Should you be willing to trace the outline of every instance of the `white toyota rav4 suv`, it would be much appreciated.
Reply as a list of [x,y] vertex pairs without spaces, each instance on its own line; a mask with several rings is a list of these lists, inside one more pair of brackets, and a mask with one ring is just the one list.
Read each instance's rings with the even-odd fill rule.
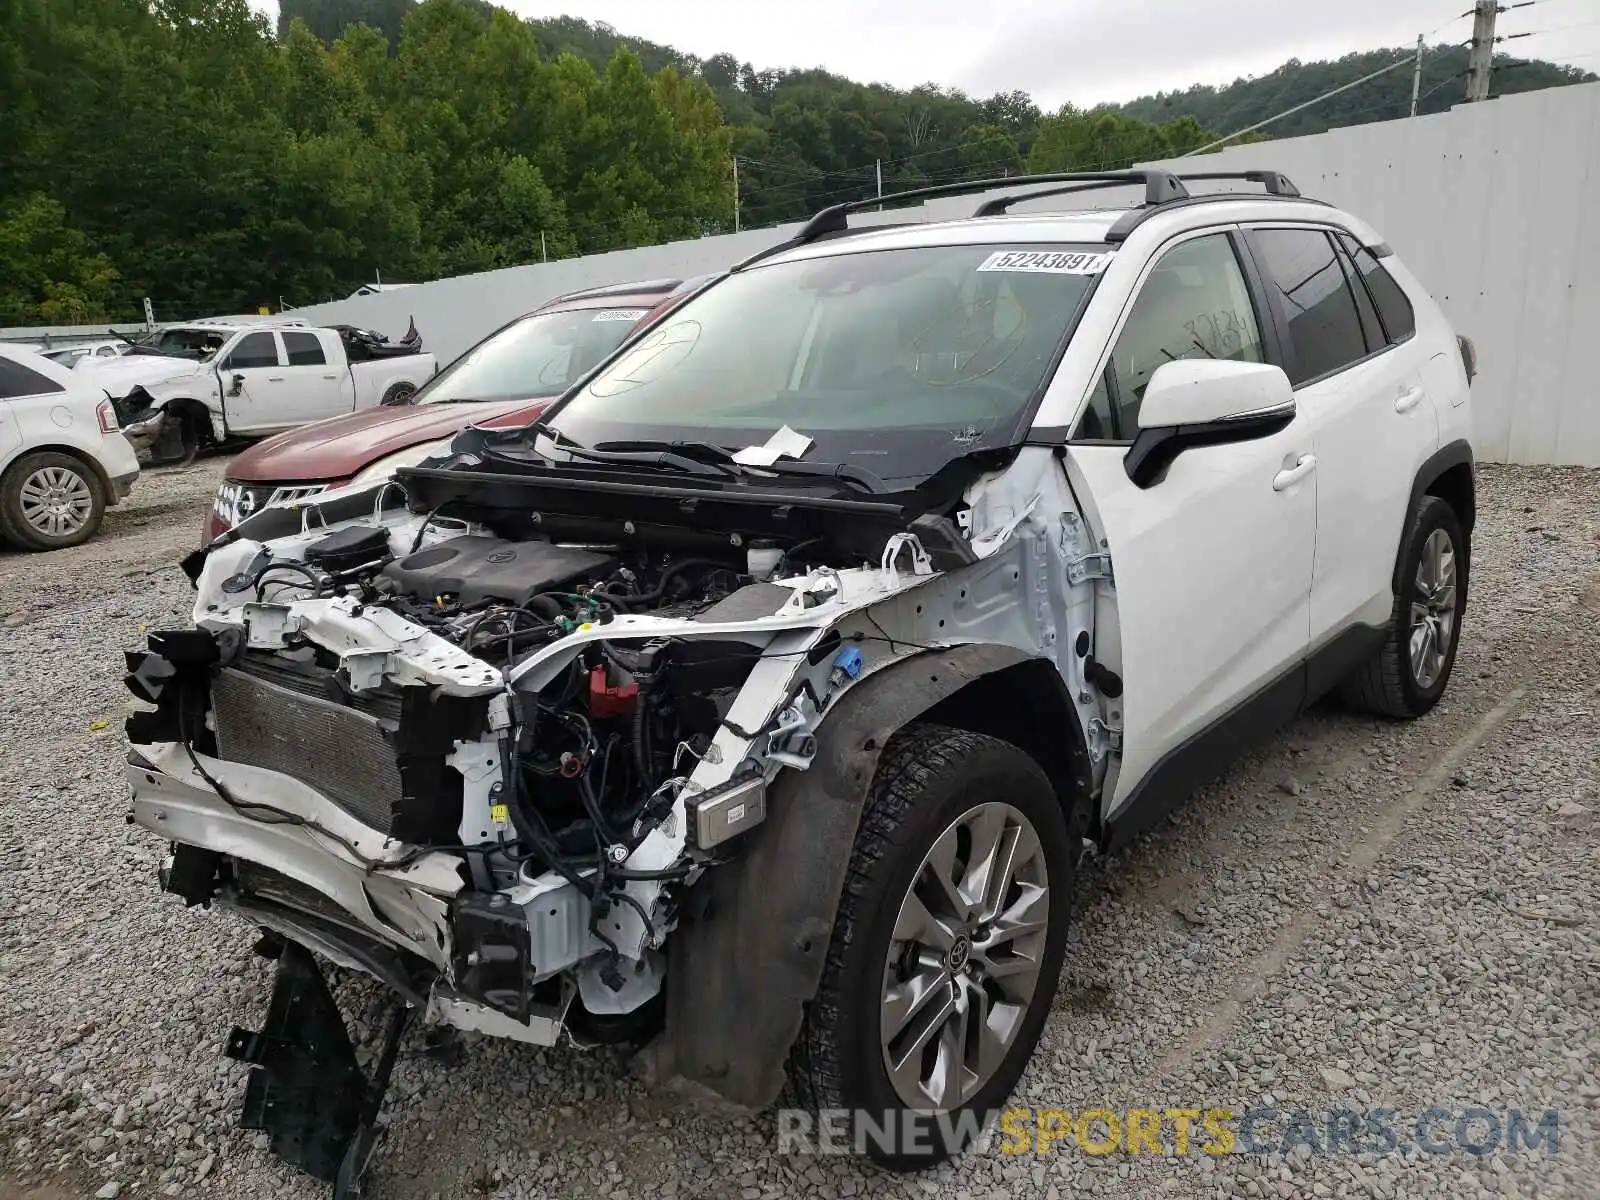
[[126,497],[140,473],[136,452],[121,433],[113,405],[104,390],[86,381],[85,376],[30,350],[0,346],[0,543],[28,550],[50,550],[79,544],[97,532],[105,509]]
[[[889,1163],[925,1163],[956,1150],[1006,1100],[1050,1015],[1083,841],[1121,846],[1247,746],[1335,687],[1363,710],[1416,718],[1436,704],[1450,677],[1466,601],[1474,493],[1468,395],[1474,353],[1374,229],[1266,172],[1239,176],[1265,193],[1198,196],[1169,172],[1023,178],[930,189],[900,199],[1006,189],[965,219],[850,229],[851,204],[823,211],[792,239],[738,266],[598,365],[525,429],[466,429],[443,454],[377,482],[258,512],[190,558],[195,628],[156,633],[130,660],[129,687],[151,706],[128,721],[133,818],[172,845],[162,885],[191,903],[220,903],[267,932],[258,947],[280,963],[265,1030],[233,1033],[228,1055],[255,1064],[245,1117],[294,1162],[346,1188],[358,1177],[406,1015],[528,1043],[643,1043],[652,1073],[754,1108],[774,1103],[786,1075],[805,1104],[849,1111],[864,1149]],[[363,1080],[314,955],[375,976],[397,999],[376,1079]],[[1094,187],[1142,189],[1134,209],[1008,213],[1017,202]]]

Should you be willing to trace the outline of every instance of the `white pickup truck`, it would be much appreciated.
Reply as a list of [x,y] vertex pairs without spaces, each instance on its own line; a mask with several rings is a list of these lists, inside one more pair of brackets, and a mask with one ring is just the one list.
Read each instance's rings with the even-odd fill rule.
[[288,321],[241,324],[202,322],[168,327],[153,338],[131,346],[128,353],[90,368],[95,382],[113,399],[127,439],[157,463],[188,460],[201,448],[249,441],[369,406],[403,404],[439,369],[435,356],[423,351],[414,324],[403,340],[391,344],[372,332],[347,326],[315,327]]

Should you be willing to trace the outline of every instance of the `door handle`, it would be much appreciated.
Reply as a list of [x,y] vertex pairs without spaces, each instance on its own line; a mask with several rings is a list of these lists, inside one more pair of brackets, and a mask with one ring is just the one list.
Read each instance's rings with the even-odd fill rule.
[[282,382],[284,377],[278,376],[276,377],[267,377],[267,382]]
[[1278,472],[1273,478],[1273,490],[1280,492],[1284,491],[1309,474],[1315,469],[1316,461],[1315,457],[1311,455],[1305,455],[1300,457],[1295,466]]
[[1401,392],[1394,401],[1394,408],[1397,413],[1405,413],[1416,407],[1424,397],[1424,389],[1419,386],[1414,386]]
[[336,374],[325,374],[322,378],[328,381],[335,381],[340,377]]

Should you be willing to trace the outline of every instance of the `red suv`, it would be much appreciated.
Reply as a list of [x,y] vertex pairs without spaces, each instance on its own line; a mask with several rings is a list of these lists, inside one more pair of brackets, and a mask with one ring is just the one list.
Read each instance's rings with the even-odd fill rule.
[[662,280],[610,286],[565,294],[496,330],[433,377],[404,405],[367,408],[288,431],[251,446],[233,459],[206,521],[204,539],[207,543],[268,504],[290,502],[422,460],[470,425],[504,428],[525,424],[638,330],[713,278],[703,275],[689,280]]

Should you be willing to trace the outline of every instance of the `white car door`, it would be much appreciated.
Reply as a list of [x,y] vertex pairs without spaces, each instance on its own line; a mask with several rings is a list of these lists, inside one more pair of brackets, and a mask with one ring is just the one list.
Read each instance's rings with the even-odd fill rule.
[[280,334],[285,350],[287,365],[284,370],[286,384],[282,415],[296,424],[304,424],[352,411],[354,407],[353,391],[348,382],[348,374],[337,357],[330,356],[327,342],[337,342],[337,334],[329,330],[285,330]]
[[1259,300],[1247,285],[1234,232],[1206,232],[1172,243],[1154,257],[1126,313],[1099,385],[1066,453],[1067,472],[1093,530],[1111,555],[1118,645],[1095,645],[1094,655],[1122,675],[1122,750],[1102,808],[1110,818],[1137,796],[1172,802],[1204,765],[1226,760],[1246,727],[1297,711],[1302,698],[1316,524],[1317,470],[1308,428],[1298,418],[1270,436],[1192,448],[1180,453],[1157,483],[1143,488],[1130,481],[1124,463],[1145,386],[1159,365],[1177,359],[1204,357],[1250,362],[1269,361]]
[[[1392,346],[1365,282],[1351,279],[1352,268],[1323,229],[1256,225],[1246,234],[1285,337],[1286,369],[1295,388],[1298,416],[1313,431],[1318,462],[1318,535],[1310,604],[1310,637],[1315,650],[1355,627],[1379,628],[1391,617],[1393,568],[1417,470],[1438,446],[1438,421],[1424,378],[1421,347],[1407,329]],[[1403,320],[1386,296],[1390,325]],[[1351,648],[1357,658],[1370,643]]]
[[230,433],[257,435],[273,432],[303,423],[287,418],[284,411],[289,397],[281,348],[276,333],[269,331],[253,331],[243,335],[226,354],[218,368],[223,390],[226,420]]

